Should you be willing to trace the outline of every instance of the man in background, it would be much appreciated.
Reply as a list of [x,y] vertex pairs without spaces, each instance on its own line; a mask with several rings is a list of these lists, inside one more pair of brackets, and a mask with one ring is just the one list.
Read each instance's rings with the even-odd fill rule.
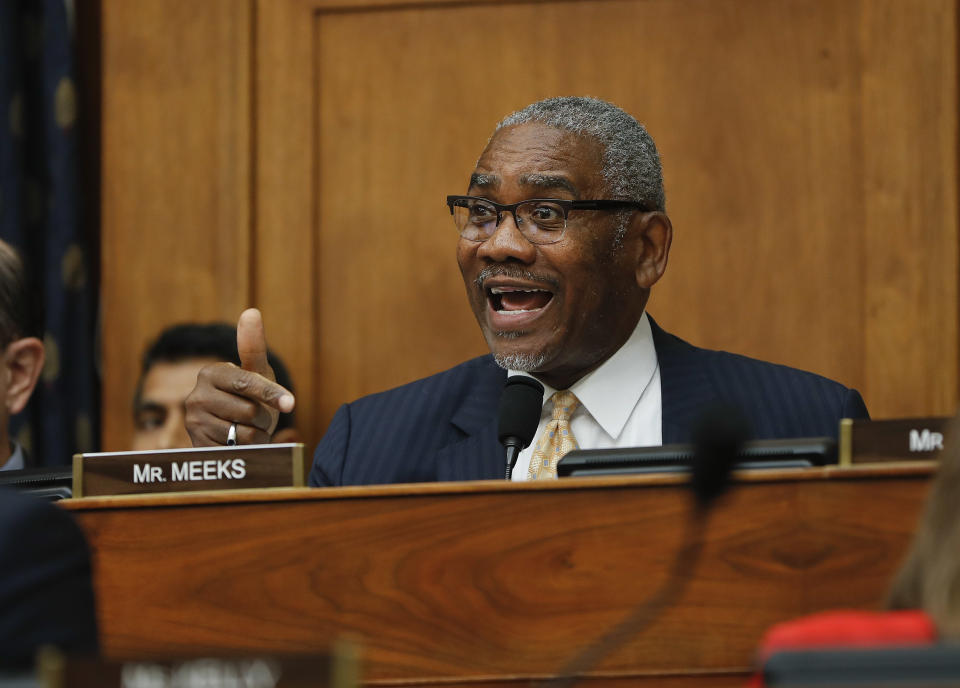
[[[224,323],[186,323],[172,326],[162,331],[145,351],[133,406],[135,429],[132,449],[138,451],[192,447],[184,422],[185,414],[184,402],[196,384],[199,371],[208,364],[219,361],[230,361],[240,366],[235,327]],[[280,415],[272,440],[277,443],[301,441],[294,424],[294,413]],[[286,367],[277,355],[271,351],[266,355],[279,383],[288,389],[292,389],[292,381]]]
[[44,364],[44,345],[39,336],[38,314],[32,306],[24,265],[16,251],[6,243],[0,240],[0,353],[0,401],[0,470],[16,470],[28,467],[31,461],[21,446],[11,440],[9,430],[9,419],[24,409],[34,390]]

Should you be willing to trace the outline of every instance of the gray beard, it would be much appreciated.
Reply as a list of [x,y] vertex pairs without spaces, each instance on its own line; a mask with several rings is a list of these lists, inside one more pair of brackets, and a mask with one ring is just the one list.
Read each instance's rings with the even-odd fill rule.
[[[526,372],[533,372],[538,370],[547,362],[547,356],[545,352],[538,352],[534,354],[515,353],[511,354],[499,354],[493,353],[494,359],[498,366],[506,370],[512,370]],[[522,337],[527,332],[519,331],[496,331],[494,337],[505,339],[516,339]]]
[[546,361],[546,357],[543,353],[531,354],[513,353],[515,354],[494,354],[494,359],[498,366],[507,370],[513,370],[527,372],[532,372],[541,368]]

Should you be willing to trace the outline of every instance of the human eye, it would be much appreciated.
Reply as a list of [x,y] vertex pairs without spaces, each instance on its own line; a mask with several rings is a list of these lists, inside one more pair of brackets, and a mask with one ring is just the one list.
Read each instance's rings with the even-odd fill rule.
[[153,409],[139,409],[135,418],[135,424],[138,431],[151,431],[162,427],[165,421],[165,417],[163,413]]
[[470,201],[468,207],[470,222],[474,224],[483,224],[492,221],[496,218],[496,209],[487,203],[479,201]]
[[529,219],[540,228],[549,230],[554,229],[562,229],[565,224],[565,216],[562,208],[559,204],[543,201],[530,204],[529,212]]

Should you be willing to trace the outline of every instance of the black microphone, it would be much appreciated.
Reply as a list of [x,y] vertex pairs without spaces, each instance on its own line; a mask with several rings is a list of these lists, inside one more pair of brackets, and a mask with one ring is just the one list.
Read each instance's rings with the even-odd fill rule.
[[691,465],[690,486],[694,502],[680,549],[675,557],[666,579],[657,590],[614,627],[569,662],[556,677],[544,683],[551,688],[568,688],[587,671],[596,666],[602,659],[649,626],[667,608],[680,598],[686,587],[703,548],[706,520],[715,501],[728,488],[730,474],[744,443],[750,436],[749,425],[738,408],[719,404],[708,408],[701,416],[693,434],[695,449]]
[[531,443],[538,427],[543,403],[544,386],[532,377],[516,375],[508,377],[500,400],[498,428],[498,438],[506,450],[506,479],[511,480],[511,473],[520,452]]
[[694,454],[691,464],[691,474],[690,483],[697,506],[701,510],[709,510],[716,498],[726,491],[733,467],[744,444],[751,435],[749,424],[738,407],[719,403],[707,408],[701,415],[693,433],[694,447]]

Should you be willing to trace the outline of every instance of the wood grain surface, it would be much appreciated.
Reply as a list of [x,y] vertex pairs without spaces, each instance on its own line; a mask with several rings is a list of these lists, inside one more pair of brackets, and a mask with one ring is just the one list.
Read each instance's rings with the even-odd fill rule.
[[953,0],[547,0],[536,2],[361,0],[144,0],[103,0],[103,256],[105,449],[129,448],[129,410],[140,348],[160,327],[181,319],[233,319],[246,304],[264,308],[270,342],[288,360],[298,389],[298,421],[309,446],[319,438],[338,404],[439,370],[484,351],[453,259],[455,236],[442,197],[460,191],[495,122],[508,111],[550,94],[590,94],[614,100],[648,125],[663,155],[669,209],[676,231],[672,261],[649,310],[663,325],[696,344],[732,350],[819,372],[861,389],[874,417],[951,415],[958,403],[960,255],[957,196],[957,3]]
[[[649,311],[668,329],[700,345],[730,350],[818,372],[862,390],[875,416],[905,415],[937,407],[952,414],[957,401],[957,365],[956,52],[954,2],[903,2],[606,1],[473,4],[438,7],[417,4],[369,11],[330,11],[316,2],[315,132],[318,266],[313,289],[319,300],[319,427],[324,427],[339,403],[443,369],[485,349],[463,297],[461,280],[453,261],[452,226],[441,202],[446,193],[461,193],[495,121],[517,107],[552,94],[592,94],[615,101],[648,125],[663,155],[669,212],[676,231],[667,277],[654,288]],[[906,33],[932,41],[901,56],[888,47]],[[492,27],[535,27],[537,50],[523,45],[514,32]],[[402,207],[403,218],[384,217],[384,199]],[[913,132],[889,146],[883,143],[896,132]]]
[[133,2],[102,1],[102,250],[103,446],[109,450],[129,450],[133,431],[132,403],[143,349],[165,327],[176,322],[224,319],[233,322],[251,299],[250,237],[251,111],[250,106],[251,8],[249,3],[221,0],[197,3],[192,0],[146,0]]
[[[457,485],[247,492],[232,500],[225,492],[209,504],[200,495],[112,498],[68,503],[90,539],[94,555],[104,651],[112,659],[224,651],[318,652],[344,632],[361,639],[367,679],[376,682],[485,682],[500,685],[554,674],[571,656],[597,639],[661,584],[679,543],[690,504],[685,486],[675,481],[622,478],[568,481],[538,488],[494,482]],[[824,608],[876,608],[911,535],[926,490],[930,467],[886,467],[880,470],[789,472],[739,482],[717,509],[705,533],[705,552],[681,601],[588,673],[596,680],[671,679],[678,685],[730,685],[749,668],[756,643],[770,624]]]

